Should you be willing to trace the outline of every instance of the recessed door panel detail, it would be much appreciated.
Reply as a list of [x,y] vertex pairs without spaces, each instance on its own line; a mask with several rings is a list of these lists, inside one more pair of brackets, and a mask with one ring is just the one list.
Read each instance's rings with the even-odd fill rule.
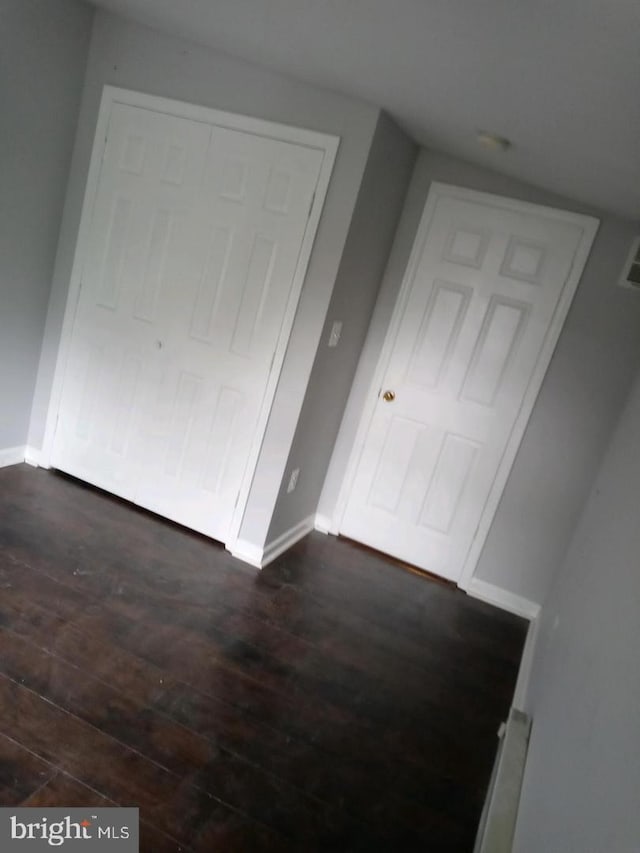
[[429,485],[420,514],[419,523],[423,526],[447,534],[455,517],[475,460],[479,448],[479,444],[457,435],[447,434],[444,439]]
[[509,241],[504,259],[500,271],[501,275],[522,281],[535,284],[539,283],[545,259],[546,250],[544,246],[512,236]]
[[487,406],[493,405],[505,376],[517,351],[518,344],[526,326],[531,305],[492,295],[473,354],[467,375],[464,382],[461,398]]
[[268,390],[273,360],[286,320],[294,311],[290,299],[300,260],[311,204],[325,154],[322,149],[116,103],[111,108],[107,138],[89,223],[82,282],[72,334],[52,458],[53,465],[215,538],[226,540]]
[[229,465],[232,452],[234,437],[243,406],[243,398],[241,394],[232,388],[223,387],[220,391],[213,419],[209,443],[209,450],[203,474],[203,488],[217,495],[222,492],[226,472]]
[[163,179],[164,182],[180,186],[184,180],[187,157],[187,152],[184,147],[177,145],[169,145],[166,152]]
[[183,455],[190,439],[190,431],[193,423],[196,407],[202,392],[203,381],[201,377],[181,371],[178,379],[177,388],[171,416],[171,425],[164,467],[165,473],[172,477],[177,476],[180,471]]
[[435,281],[416,340],[409,367],[407,379],[413,384],[427,388],[435,388],[445,373],[460,331],[472,293],[471,288],[442,281]]
[[97,302],[103,307],[115,310],[118,306],[118,300],[128,240],[130,235],[130,223],[133,204],[132,198],[117,194],[113,200],[107,233],[105,257],[101,264],[102,272],[100,279],[100,285]]
[[244,356],[248,355],[252,347],[253,340],[262,317],[265,304],[269,294],[276,255],[276,246],[274,241],[262,235],[256,235],[249,259],[247,271],[242,292],[242,297],[233,335],[231,348],[236,354]]
[[214,226],[209,239],[209,251],[202,275],[199,281],[196,299],[194,305],[190,329],[191,337],[211,342],[221,292],[225,284],[233,242],[233,235],[231,229],[226,226]]
[[443,259],[452,263],[472,267],[478,269],[482,266],[485,256],[489,241],[489,234],[482,229],[464,226],[452,229],[446,242],[443,254]]
[[386,349],[384,366],[376,378],[375,395],[339,532],[447,578],[459,581],[507,446],[522,408],[583,233],[581,227],[543,208],[528,207],[525,215],[518,204],[506,200],[441,188],[428,203],[414,247]]
[[89,345],[86,360],[86,367],[79,402],[75,431],[76,437],[82,440],[88,441],[93,424],[93,417],[96,399],[99,393],[104,359],[104,348],[97,345]]
[[397,509],[399,504],[410,473],[410,466],[418,439],[424,428],[421,424],[403,418],[393,418],[390,423],[370,492],[368,502],[373,506],[394,513]]
[[130,434],[134,405],[136,399],[141,371],[141,360],[138,354],[127,352],[122,360],[122,367],[118,383],[117,400],[111,440],[111,449],[121,456],[126,450]]
[[215,171],[215,179],[218,184],[218,192],[221,199],[238,203],[243,202],[245,198],[249,171],[247,164],[241,161],[228,159],[224,164],[223,169],[219,172]]
[[269,178],[264,207],[267,210],[276,213],[287,214],[289,207],[292,179],[291,174],[281,169],[272,169]]
[[140,175],[143,169],[146,152],[146,142],[143,136],[132,133],[126,136],[122,152],[122,156],[120,162],[120,170],[136,175]]
[[155,211],[151,224],[151,230],[145,262],[145,267],[140,289],[137,296],[134,314],[136,318],[150,322],[154,321],[157,300],[165,271],[166,263],[174,222],[174,217],[169,210],[160,209]]

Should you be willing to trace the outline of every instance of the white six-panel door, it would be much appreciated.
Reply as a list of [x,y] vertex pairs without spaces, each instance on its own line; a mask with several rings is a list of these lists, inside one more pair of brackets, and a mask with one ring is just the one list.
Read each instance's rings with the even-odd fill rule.
[[263,403],[296,272],[324,152],[320,149],[116,102],[111,109],[105,150],[92,209],[79,297],[70,340],[52,456],[52,465],[225,542]]
[[532,406],[531,387],[560,302],[579,252],[584,263],[586,229],[593,232],[594,221],[487,196],[441,187],[432,193],[419,231],[387,348],[387,355],[375,390],[378,396],[365,429],[363,441],[340,532],[446,578],[459,581],[487,502],[526,399]]

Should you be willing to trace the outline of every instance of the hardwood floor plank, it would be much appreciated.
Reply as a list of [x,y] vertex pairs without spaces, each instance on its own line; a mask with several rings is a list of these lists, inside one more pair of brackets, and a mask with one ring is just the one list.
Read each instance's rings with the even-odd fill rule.
[[209,766],[216,756],[215,749],[209,740],[149,708],[145,702],[116,690],[107,684],[92,677],[91,672],[73,666],[0,628],[0,673],[33,691],[43,698],[124,744],[132,747],[166,769],[181,775],[193,775],[195,771]]
[[[209,778],[234,778],[237,788],[240,779],[246,787],[250,775],[253,779],[253,799],[274,803],[282,800],[282,784],[275,791],[259,775],[240,765],[222,745],[227,739],[221,739],[209,706],[196,725],[196,731],[209,727],[211,742],[195,737],[189,729],[178,729],[146,707],[143,701],[134,701],[47,653],[37,654],[36,648],[0,629],[0,645],[3,650],[0,671],[57,705],[126,744],[132,746],[163,766],[183,776],[190,774],[194,784],[206,786],[209,792],[239,807],[247,808],[246,793],[207,784]],[[326,808],[327,801],[339,798],[348,813],[384,833],[391,827],[396,832],[398,822],[408,828],[414,817],[414,810],[397,798],[392,798],[388,814],[382,812],[382,806],[389,796],[381,785],[372,785],[370,773],[341,767],[337,770],[327,765],[319,749],[302,744],[296,749],[291,742],[274,744],[273,738],[256,740],[259,756],[254,752],[253,759],[302,792],[319,800],[316,809]],[[241,735],[236,745],[239,751],[246,751],[246,739]],[[193,729],[195,722],[191,713],[183,721]],[[253,814],[266,822],[274,819],[270,814]],[[215,762],[212,743],[218,743]],[[305,809],[298,803],[295,810],[302,813]],[[288,827],[289,817],[280,824]],[[140,720],[144,720],[144,729],[140,731]],[[246,798],[238,802],[238,793]],[[184,688],[175,687],[179,695]],[[185,743],[190,745],[185,754]]]
[[[50,781],[20,804],[24,807],[42,808],[55,807],[107,808],[116,806],[117,804],[62,772],[58,772]],[[168,836],[141,820],[140,825],[140,850],[156,853],[176,853],[176,851],[185,851],[189,849],[175,839]]]
[[0,629],[0,672],[23,685],[60,709],[140,753],[160,766],[224,803],[300,841],[313,837],[321,837],[328,826],[333,834],[347,832],[350,821],[346,814],[339,813],[324,801],[312,799],[287,782],[257,768],[224,749],[214,747],[212,742],[138,702],[121,694],[87,674],[15,637]]
[[[232,609],[210,608],[205,611],[200,607],[192,611],[177,608],[173,607],[173,612],[181,615],[182,620],[189,619],[196,620],[201,617],[215,625],[217,631],[224,637],[225,623],[231,625],[234,619],[242,621],[245,632],[250,630],[255,639],[254,645],[266,650],[275,642],[280,644],[285,643],[285,653],[290,659],[290,653],[291,639],[282,636],[282,632],[270,635],[267,628],[260,627],[256,619],[252,620],[255,625],[248,626],[249,620],[246,615]],[[355,643],[341,642],[341,638],[337,638],[336,644],[335,631],[330,635],[335,638],[332,646],[325,641],[323,645],[323,651],[327,651],[329,647],[334,655],[344,654],[345,650],[354,649]],[[158,607],[170,608],[176,602],[167,598],[164,602],[155,602]],[[387,676],[397,673],[396,677],[400,678],[404,675],[398,672],[397,660],[396,667],[386,668]],[[132,596],[135,591],[130,584],[127,590],[128,606],[133,606]],[[459,654],[464,655],[464,647],[459,643]],[[422,655],[423,660],[428,658],[428,651]],[[449,647],[447,654],[451,655],[452,651]],[[374,626],[369,625],[370,634]],[[397,632],[393,632],[390,636],[397,636]],[[259,658],[254,648],[253,652]],[[369,660],[369,670],[372,665]],[[350,665],[354,664],[351,658]],[[148,589],[143,591],[148,594]],[[463,597],[464,602],[468,600]]]
[[[45,636],[50,651],[79,666],[112,686],[138,698],[140,702],[153,705],[181,723],[210,738],[216,743],[266,768],[272,768],[276,762],[280,774],[306,792],[319,797],[338,783],[343,791],[352,791],[363,787],[363,780],[372,778],[371,769],[359,767],[354,771],[342,766],[330,769],[322,749],[323,743],[316,730],[316,744],[300,743],[297,748],[291,738],[239,714],[236,708],[198,692],[183,683],[171,680],[165,672],[119,651],[112,646],[100,645],[95,638],[77,631],[73,626],[66,625],[58,640]],[[26,671],[25,663],[18,661],[8,670],[8,659],[3,671],[15,678]],[[136,680],[121,679],[121,671],[135,673]],[[40,644],[45,638],[32,632],[29,639]],[[31,688],[42,691],[38,680],[28,683]],[[372,801],[371,785],[367,784],[366,801]],[[30,595],[34,595],[39,586],[31,584]],[[308,772],[308,765],[316,767],[313,773]]]
[[[55,802],[57,797],[97,798],[140,807],[147,850],[397,850],[470,851],[497,744],[496,733],[509,708],[525,633],[524,621],[470,598],[449,586],[409,573],[378,554],[346,541],[313,533],[260,573],[238,562],[215,543],[63,476],[17,465],[0,471],[0,732],[9,736],[19,757],[5,760],[0,795],[11,801]],[[41,785],[36,773],[41,766],[47,769]]]
[[0,804],[4,806],[18,806],[27,798],[32,796],[51,780],[56,774],[55,768],[42,760],[5,735],[0,734]]
[[62,772],[57,771],[48,782],[20,804],[25,807],[37,807],[41,808],[56,807],[89,807],[106,808],[118,805],[114,802]]
[[[86,633],[81,641],[72,637],[75,627],[67,625],[64,631],[51,629],[47,623],[50,616],[45,619],[45,632],[47,637],[57,637],[56,644],[57,650],[63,644],[68,648],[72,648],[75,652],[84,650],[88,652],[95,646],[94,637],[99,624],[99,618],[94,618],[95,611],[84,607],[80,610],[85,625],[92,628],[93,636]],[[17,609],[22,615],[33,606],[34,599],[40,598],[43,605],[48,601],[54,602],[53,606],[66,611],[65,597],[70,593],[65,586],[61,592],[60,585],[45,578],[42,584],[37,578],[30,580],[27,586],[27,602]],[[121,680],[131,675],[137,680],[144,680],[149,663],[138,663],[138,659],[129,654],[119,667],[111,666],[110,678]],[[421,679],[417,676],[421,673],[412,673],[413,680],[421,683],[421,689],[424,693],[424,679],[428,675],[430,689],[435,689],[438,697],[446,696],[446,682],[443,682],[443,675],[436,673],[436,683],[434,683],[434,675],[423,670]],[[112,636],[116,634],[121,637],[128,631],[128,622],[121,622],[116,614],[110,614],[111,623],[107,624],[102,633]],[[304,684],[302,691],[297,681],[286,680],[285,692],[288,697],[295,691],[302,692],[303,696],[309,689],[309,684]],[[346,714],[344,704],[334,713],[331,722],[334,724],[346,721],[353,724],[352,715]],[[140,623],[151,625],[155,624],[145,617],[145,613],[137,609],[133,613],[128,621],[139,627]],[[154,676],[156,684],[163,681],[163,675],[169,681],[169,671],[165,668],[157,667]],[[423,728],[423,732],[428,730],[428,720],[425,716],[427,708],[423,694],[419,705],[422,721],[427,723]],[[310,721],[316,729],[326,721],[327,709],[327,697],[325,693],[323,708],[325,719]],[[355,684],[358,692],[363,695],[368,695],[368,691],[357,684],[357,676],[349,675],[352,688]],[[179,674],[185,674],[185,666],[179,660],[177,665],[172,669]],[[373,664],[374,672],[381,666],[379,650],[375,650],[375,657],[377,662]],[[335,667],[328,667],[321,658],[318,665],[321,670],[323,665],[334,677]],[[217,647],[207,645],[204,652],[210,659]],[[158,638],[162,654],[166,647],[164,636],[160,634]],[[397,714],[402,709],[398,707],[395,694],[390,699]],[[95,654],[90,656],[96,662],[104,661],[106,657]],[[377,713],[384,719],[388,712],[384,705]],[[409,682],[403,678],[401,687],[403,694],[411,695],[403,686]],[[34,573],[26,567],[22,567],[22,574],[28,578],[29,572]],[[371,714],[375,706],[369,702],[368,713]],[[409,748],[409,753],[415,752],[414,743]],[[174,644],[183,642],[181,634]],[[263,720],[265,716],[264,709],[259,713]],[[188,652],[189,659],[193,659],[193,651]],[[357,723],[361,725],[365,722],[360,718]],[[0,602],[0,617],[2,613],[2,606]],[[389,661],[389,668],[392,668],[392,661]],[[246,682],[241,682],[242,686],[246,687]],[[315,653],[310,649],[309,656]],[[61,608],[56,602],[61,601]],[[7,601],[4,602],[6,612]]]
[[[178,777],[93,727],[46,701],[30,690],[0,674],[0,706],[5,711],[0,719],[2,733],[12,732],[16,740],[38,756],[121,805],[132,805],[140,808],[142,816],[151,824],[188,845],[212,817],[223,826],[230,821],[237,821],[238,817],[230,807],[218,801],[205,791],[192,785],[190,780]],[[253,824],[247,816],[246,823],[249,831]]]

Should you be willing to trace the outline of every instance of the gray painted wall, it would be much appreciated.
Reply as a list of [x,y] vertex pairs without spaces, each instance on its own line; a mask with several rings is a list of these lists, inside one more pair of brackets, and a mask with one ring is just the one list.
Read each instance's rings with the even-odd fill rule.
[[99,11],[96,15],[67,198],[30,431],[30,444],[41,447],[75,244],[99,104],[104,83],[335,134],[342,139],[310,263],[241,533],[243,539],[260,545],[264,543],[302,403],[379,114],[378,108],[297,82],[249,64],[132,23],[123,18]]
[[65,190],[75,132],[93,13],[90,7],[74,0],[1,0],[0,11],[0,297],[2,304],[0,317],[0,450],[25,445]]
[[[305,399],[268,535],[268,542],[273,540],[315,512],[347,398],[349,394],[402,209],[418,148],[388,116],[382,114],[379,119],[342,258]],[[327,346],[333,321],[343,321],[340,343],[334,349]],[[296,490],[288,495],[286,489],[291,471],[297,467],[301,468]]]
[[534,718],[516,831],[514,853],[604,853],[636,853],[640,847],[640,810],[637,805],[640,788],[640,660],[637,643],[640,606],[640,373],[595,482],[566,558],[542,612],[526,709]]
[[476,571],[476,577],[537,603],[543,602],[557,567],[561,564],[581,510],[640,361],[640,294],[614,286],[638,226],[454,158],[422,150],[417,164],[398,233],[322,495],[319,513],[332,516],[362,408],[363,394],[367,394],[430,185],[434,180],[597,216],[602,223],[526,431]]

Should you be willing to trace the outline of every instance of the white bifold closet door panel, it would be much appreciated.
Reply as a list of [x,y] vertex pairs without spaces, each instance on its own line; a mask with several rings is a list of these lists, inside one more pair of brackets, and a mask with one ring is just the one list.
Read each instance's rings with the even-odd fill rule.
[[52,457],[52,465],[224,542],[240,487],[280,335],[323,158],[322,150],[123,104],[114,104],[93,208],[81,288],[71,338]]

